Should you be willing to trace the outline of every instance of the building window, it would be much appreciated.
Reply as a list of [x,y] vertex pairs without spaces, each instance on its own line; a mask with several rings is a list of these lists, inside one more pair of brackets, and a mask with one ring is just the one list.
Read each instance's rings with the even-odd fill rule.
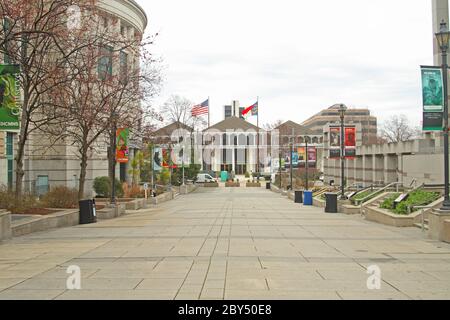
[[225,113],[225,119],[231,117],[232,117],[232,106],[228,106],[228,105],[224,107]]
[[101,56],[99,60],[98,69],[99,78],[102,80],[106,79],[108,75],[112,76],[113,53],[113,48],[110,46],[105,46],[100,49],[101,51]]

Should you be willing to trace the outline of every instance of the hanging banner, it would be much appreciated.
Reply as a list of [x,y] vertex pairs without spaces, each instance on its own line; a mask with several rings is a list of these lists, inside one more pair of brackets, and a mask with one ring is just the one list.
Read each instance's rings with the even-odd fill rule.
[[154,152],[153,161],[153,170],[156,171],[161,171],[162,167],[162,150],[160,147],[156,147]]
[[297,152],[293,152],[292,157],[292,162],[293,168],[298,168],[299,166],[299,154]]
[[349,159],[352,159],[356,157],[356,127],[346,127],[345,130],[345,157]]
[[299,149],[298,147],[299,161],[304,162],[306,161],[306,148],[304,147],[300,147]]
[[333,159],[338,158],[340,158],[341,154],[340,148],[341,142],[340,128],[336,127],[330,127],[330,131],[329,152],[329,158]]
[[308,162],[312,163],[317,161],[317,151],[316,147],[308,147]]
[[443,79],[442,68],[437,67],[421,67],[422,85],[423,109],[423,131],[443,131],[443,126],[444,100]]
[[20,108],[19,104],[20,98],[20,90],[18,78],[20,71],[20,67],[15,65],[0,65],[0,131],[18,131],[20,128],[20,120],[19,122]]
[[119,128],[121,129],[117,129],[116,136],[116,161],[119,163],[128,163],[129,161],[129,150],[128,145],[129,133],[129,129]]

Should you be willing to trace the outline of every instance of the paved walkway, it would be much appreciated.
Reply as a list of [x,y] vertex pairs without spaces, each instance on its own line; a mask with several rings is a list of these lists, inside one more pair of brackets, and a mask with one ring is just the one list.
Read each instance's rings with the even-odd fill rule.
[[[75,227],[39,233],[15,239],[0,246],[0,299],[323,299],[450,299],[450,245],[426,240],[420,229],[400,229],[383,226],[365,221],[361,217],[322,213],[322,209],[304,207],[263,189],[221,189],[200,190],[188,196],[182,196],[157,208],[93,225]],[[81,290],[66,290],[67,266],[78,265],[82,273]],[[377,265],[382,271],[381,290],[367,290],[367,270],[370,265]]]

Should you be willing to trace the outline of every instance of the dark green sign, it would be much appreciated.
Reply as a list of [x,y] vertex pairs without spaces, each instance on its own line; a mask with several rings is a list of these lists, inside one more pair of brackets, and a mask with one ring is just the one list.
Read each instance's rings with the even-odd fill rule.
[[421,67],[422,81],[423,110],[423,131],[442,131],[443,129],[444,94],[442,69],[438,67]]
[[20,107],[18,103],[20,99],[20,89],[17,77],[20,71],[20,67],[15,65],[0,65],[0,131],[15,131],[20,129],[20,123],[19,119],[20,111]]

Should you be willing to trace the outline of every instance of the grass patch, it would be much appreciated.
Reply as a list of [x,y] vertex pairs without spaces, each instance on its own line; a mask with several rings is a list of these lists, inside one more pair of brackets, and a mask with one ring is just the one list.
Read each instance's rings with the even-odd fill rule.
[[[442,196],[436,192],[430,192],[422,190],[417,190],[411,193],[410,193],[408,198],[404,201],[399,204],[394,209],[394,202],[400,195],[400,193],[393,195],[385,200],[380,206],[380,208],[387,209],[396,214],[403,215],[408,215],[408,208],[414,206],[425,206],[430,204],[439,199]],[[412,212],[417,211],[413,210]]]
[[361,200],[369,196],[373,193],[375,192],[371,190],[366,190],[366,191],[358,193],[353,197],[352,196],[352,200]]

